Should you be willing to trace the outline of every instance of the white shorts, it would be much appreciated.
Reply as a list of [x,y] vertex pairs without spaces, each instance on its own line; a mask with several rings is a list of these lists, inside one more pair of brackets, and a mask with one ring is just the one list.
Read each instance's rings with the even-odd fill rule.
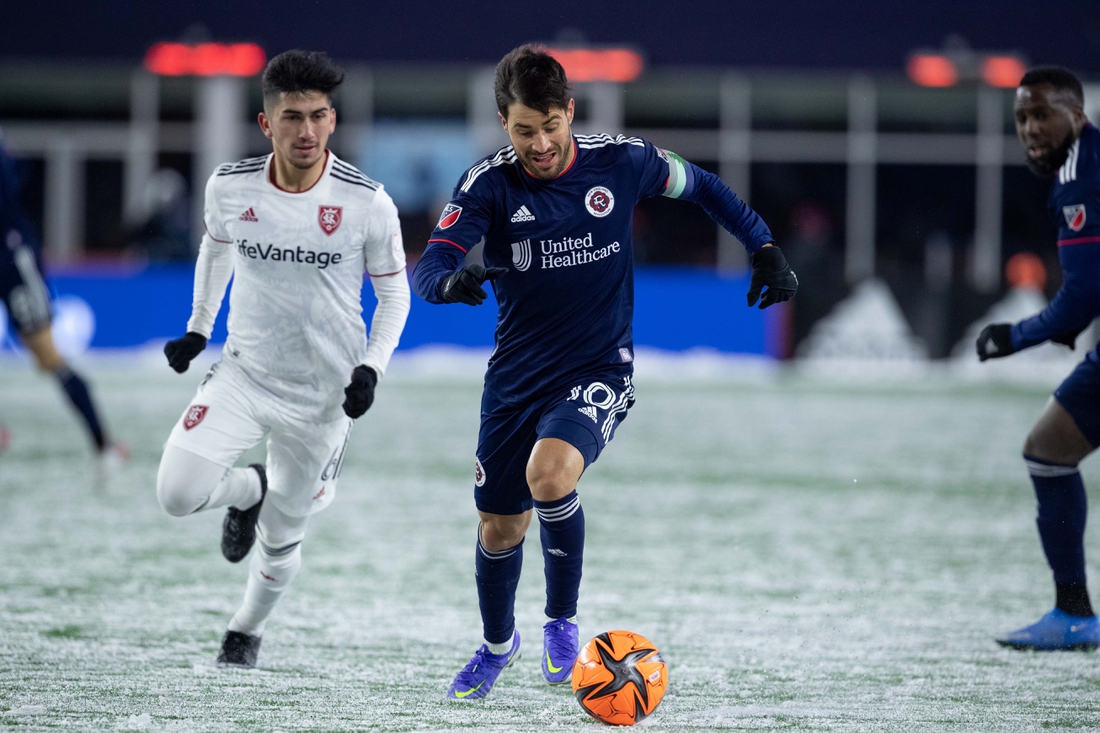
[[333,499],[353,421],[345,415],[334,421],[320,423],[289,416],[277,402],[251,385],[236,365],[218,361],[210,370],[170,435],[167,442],[228,468],[234,465],[244,452],[256,445],[267,435],[267,452],[268,500],[284,513],[293,516],[305,516],[326,508]]

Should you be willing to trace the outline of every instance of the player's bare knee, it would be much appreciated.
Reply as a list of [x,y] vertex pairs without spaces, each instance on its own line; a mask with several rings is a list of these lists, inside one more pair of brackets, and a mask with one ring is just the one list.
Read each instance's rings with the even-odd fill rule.
[[584,469],[584,459],[578,449],[564,440],[552,438],[538,440],[533,450],[526,467],[526,478],[533,498],[538,501],[554,501],[567,495],[575,489],[579,478]]
[[1035,458],[1045,461],[1052,461],[1051,453],[1048,449],[1048,443],[1043,438],[1042,434],[1033,429],[1025,439],[1022,452],[1025,457]]
[[480,537],[482,545],[491,552],[499,552],[518,545],[523,539],[531,520],[531,511],[516,515],[482,515],[482,521],[480,529]]
[[540,501],[554,501],[567,495],[576,488],[577,480],[574,468],[568,460],[536,460],[533,455],[526,468],[526,477],[533,499]]

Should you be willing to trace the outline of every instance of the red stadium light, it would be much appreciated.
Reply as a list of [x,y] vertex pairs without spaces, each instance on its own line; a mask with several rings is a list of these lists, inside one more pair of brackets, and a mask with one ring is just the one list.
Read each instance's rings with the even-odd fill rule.
[[907,74],[912,81],[919,85],[927,87],[949,87],[958,83],[959,75],[958,69],[953,61],[946,56],[929,54],[915,54],[910,57],[907,66]]
[[213,76],[217,75],[252,76],[262,71],[266,62],[266,54],[259,45],[251,43],[224,44],[220,43],[204,43],[195,45],[162,42],[153,45],[146,54],[144,61],[145,68],[154,74],[170,76]]
[[1023,62],[1014,56],[987,56],[981,62],[981,77],[988,84],[995,87],[1012,88],[1016,87],[1026,72],[1026,68]]
[[572,48],[548,48],[547,52],[562,64],[568,79],[572,82],[589,82],[596,81],[629,82],[637,78],[644,70],[644,62],[640,54],[632,50],[624,48],[596,49]]

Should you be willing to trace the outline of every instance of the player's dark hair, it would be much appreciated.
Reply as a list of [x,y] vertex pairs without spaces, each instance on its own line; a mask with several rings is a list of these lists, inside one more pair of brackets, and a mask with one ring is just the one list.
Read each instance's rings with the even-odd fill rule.
[[320,92],[331,99],[333,91],[344,81],[345,73],[323,52],[294,49],[282,53],[272,58],[265,67],[262,77],[262,87],[265,103],[278,100],[281,93],[292,94],[308,92]]
[[566,109],[570,98],[570,91],[564,70],[560,63],[541,46],[534,44],[525,44],[509,52],[497,65],[494,88],[497,105],[501,115],[507,119],[509,106],[516,102],[547,115],[552,108]]
[[1039,66],[1028,70],[1020,81],[1019,86],[1032,86],[1046,84],[1053,86],[1056,90],[1069,92],[1074,98],[1083,104],[1084,98],[1083,88],[1079,79],[1068,69],[1058,66]]

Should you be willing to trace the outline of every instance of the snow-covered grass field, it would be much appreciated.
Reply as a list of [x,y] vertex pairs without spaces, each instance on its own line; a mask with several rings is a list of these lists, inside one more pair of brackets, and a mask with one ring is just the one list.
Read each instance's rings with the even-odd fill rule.
[[[647,725],[652,730],[1028,731],[1042,729],[1100,729],[1100,656],[1003,651],[992,634],[1033,620],[1052,605],[1052,586],[1034,528],[1032,492],[1018,452],[1052,385],[1011,386],[934,377],[896,382],[830,381],[761,369],[732,375],[670,363],[647,372],[644,358],[636,381],[639,401],[608,451],[581,481],[589,533],[580,612],[583,638],[614,627],[639,631],[657,644],[670,664],[670,692]],[[356,426],[334,506],[311,521],[301,573],[267,627],[258,671],[226,671],[212,666],[220,637],[243,591],[247,563],[229,565],[218,553],[221,511],[176,520],[158,509],[153,487],[161,446],[205,370],[175,376],[153,356],[85,361],[85,370],[118,438],[131,446],[132,459],[104,492],[92,490],[87,443],[52,382],[11,358],[0,361],[0,419],[15,435],[0,461],[0,725],[17,729],[280,730],[600,730],[565,689],[545,686],[539,670],[542,577],[537,528],[530,535],[516,609],[526,654],[484,702],[449,703],[443,693],[480,638],[472,565],[476,520],[472,502],[472,468],[480,392],[478,369],[419,370],[395,364],[371,412]],[[1100,548],[1094,521],[1087,539],[1095,579]],[[1095,493],[1100,473],[1086,462],[1085,479]]]

